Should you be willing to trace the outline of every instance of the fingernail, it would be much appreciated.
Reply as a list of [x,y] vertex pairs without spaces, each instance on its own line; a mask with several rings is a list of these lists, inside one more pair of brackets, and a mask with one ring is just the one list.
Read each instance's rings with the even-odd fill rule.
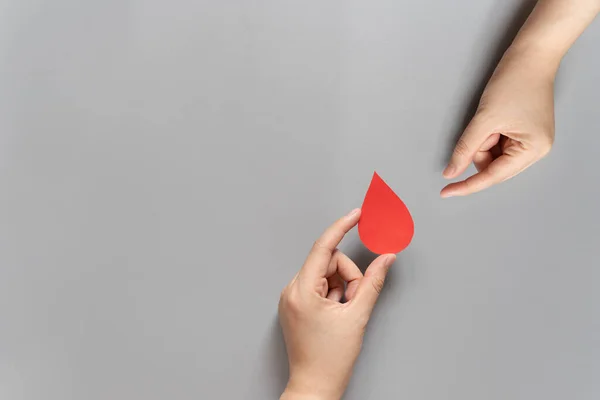
[[357,208],[353,210],[349,213],[348,213],[346,217],[348,218],[352,218],[356,216],[360,211],[360,208]]
[[456,168],[453,164],[449,164],[445,169],[443,172],[443,176],[447,177],[451,176],[455,173],[456,169]]
[[446,192],[441,192],[441,194],[440,194],[442,198],[450,198],[454,196],[454,194]]

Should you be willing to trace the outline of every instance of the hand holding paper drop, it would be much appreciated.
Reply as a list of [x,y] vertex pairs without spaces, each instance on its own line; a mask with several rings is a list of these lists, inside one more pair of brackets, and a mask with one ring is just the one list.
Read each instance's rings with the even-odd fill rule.
[[361,217],[358,224],[359,235],[364,245],[371,251],[377,254],[398,253],[405,249],[410,243],[414,234],[414,222],[407,207],[402,201],[375,171],[363,204]]

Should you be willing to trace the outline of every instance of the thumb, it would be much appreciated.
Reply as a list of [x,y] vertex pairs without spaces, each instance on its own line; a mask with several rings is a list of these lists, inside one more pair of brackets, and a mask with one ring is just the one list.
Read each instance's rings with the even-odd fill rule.
[[489,133],[484,125],[480,121],[481,119],[475,116],[469,124],[458,141],[454,149],[449,163],[442,175],[449,180],[463,174],[468,167],[472,163],[475,156],[480,149],[484,144],[489,135]]
[[375,259],[367,269],[356,291],[354,298],[354,302],[365,311],[367,315],[370,315],[383,288],[386,276],[390,267],[396,259],[396,255],[392,254],[386,254]]

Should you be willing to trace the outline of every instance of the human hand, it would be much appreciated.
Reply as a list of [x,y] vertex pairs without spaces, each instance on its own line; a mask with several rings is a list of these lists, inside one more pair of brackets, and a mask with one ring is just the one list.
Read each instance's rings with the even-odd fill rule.
[[[287,400],[295,399],[328,400],[341,398],[349,381],[354,364],[360,352],[366,326],[383,285],[387,273],[396,256],[392,254],[383,255],[374,260],[363,275],[354,262],[336,248],[346,233],[356,225],[360,217],[360,210],[356,209],[333,224],[315,243],[300,271],[282,292],[279,307],[279,318],[283,331],[289,361],[290,375],[287,387],[281,398]],[[347,301],[340,303],[344,295]]]
[[446,179],[453,179],[464,173],[472,161],[479,172],[464,180],[447,185],[441,192],[442,197],[462,196],[478,192],[515,176],[545,156],[550,151],[554,138],[554,98],[553,93],[554,79],[558,63],[535,55],[521,54],[509,49],[490,80],[483,94],[477,111],[456,145],[449,164],[443,174]]

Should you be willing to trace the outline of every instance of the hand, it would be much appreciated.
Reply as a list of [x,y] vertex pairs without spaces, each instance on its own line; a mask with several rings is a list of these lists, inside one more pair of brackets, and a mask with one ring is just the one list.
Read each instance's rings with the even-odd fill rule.
[[[354,262],[336,248],[346,233],[356,225],[361,215],[358,208],[333,224],[315,243],[300,271],[282,292],[279,307],[279,317],[283,332],[289,360],[290,378],[282,399],[308,399],[321,400],[340,399],[349,381],[354,364],[360,352],[366,326],[383,285],[389,268],[396,258],[393,254],[383,255],[374,260],[363,275]],[[343,295],[347,301],[341,304]]]
[[453,179],[464,173],[472,161],[479,172],[462,181],[449,184],[441,192],[442,197],[462,196],[478,192],[515,176],[542,158],[550,151],[554,138],[554,104],[553,92],[554,78],[558,64],[554,62],[547,62],[543,58],[524,54],[516,54],[509,49],[490,80],[482,96],[477,112],[456,145],[449,164],[444,172],[444,178]]

